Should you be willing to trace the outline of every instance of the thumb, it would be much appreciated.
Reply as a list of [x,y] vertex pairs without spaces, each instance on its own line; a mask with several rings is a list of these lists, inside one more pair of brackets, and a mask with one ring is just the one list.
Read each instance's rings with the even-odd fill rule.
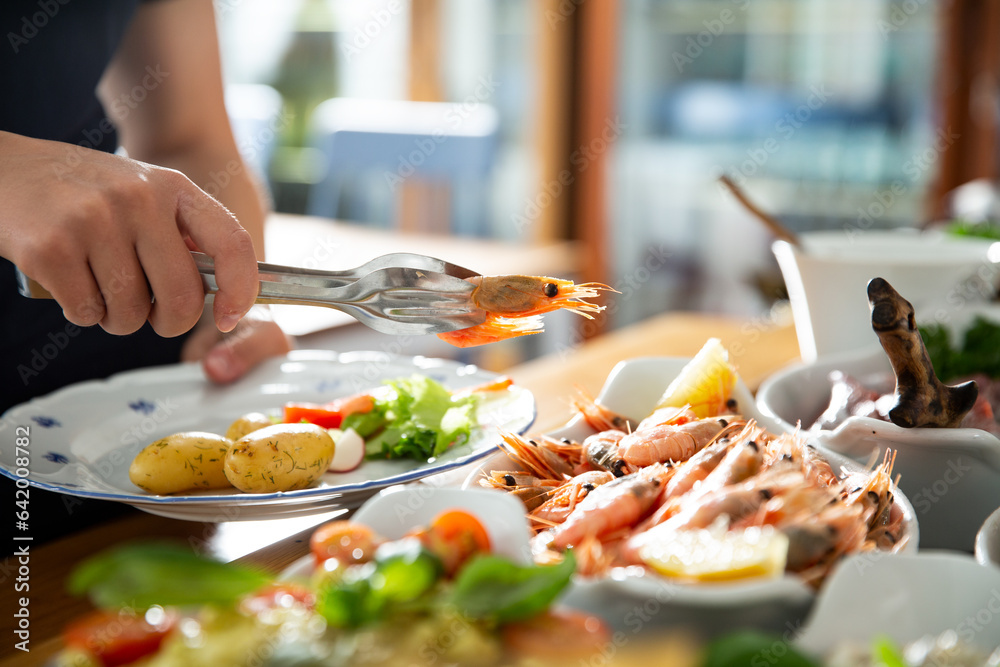
[[283,355],[292,349],[291,340],[274,321],[244,319],[231,334],[226,336],[208,350],[202,361],[203,369],[211,381],[222,384],[233,382],[241,377],[258,364],[270,357]]

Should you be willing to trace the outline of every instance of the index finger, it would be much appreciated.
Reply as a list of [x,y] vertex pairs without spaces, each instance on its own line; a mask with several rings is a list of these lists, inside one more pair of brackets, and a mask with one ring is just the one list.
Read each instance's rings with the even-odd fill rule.
[[231,331],[254,304],[259,288],[256,257],[251,236],[225,207],[192,184],[193,192],[182,192],[177,196],[177,226],[196,243],[199,249],[212,257],[215,264],[215,274],[218,290],[214,298],[213,314],[218,328],[224,332]]

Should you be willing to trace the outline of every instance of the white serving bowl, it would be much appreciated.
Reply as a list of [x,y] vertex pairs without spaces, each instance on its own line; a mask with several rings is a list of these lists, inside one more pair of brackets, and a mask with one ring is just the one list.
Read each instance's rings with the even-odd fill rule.
[[998,268],[994,263],[1000,259],[1000,246],[989,240],[949,235],[939,231],[894,230],[888,231],[850,229],[848,230],[804,233],[801,237],[804,251],[785,241],[776,241],[772,246],[788,291],[802,359],[807,362],[839,352],[878,347],[878,341],[871,329],[866,287],[871,278],[882,277],[913,304],[918,321],[929,322],[939,320],[967,300],[986,297],[976,288],[978,276],[996,276]]
[[1000,570],[980,567],[968,554],[938,552],[913,555],[891,554],[878,558],[862,555],[846,560],[828,580],[795,644],[801,650],[819,657],[828,655],[833,649],[846,643],[868,646],[879,636],[886,636],[900,645],[952,630],[959,640],[984,651],[991,651],[1000,645]]
[[[639,568],[618,568],[605,578],[577,578],[565,599],[566,604],[602,616],[618,631],[633,632],[636,624],[655,627],[687,627],[703,638],[713,637],[747,627],[773,633],[784,633],[789,625],[801,622],[815,600],[815,591],[793,575],[772,579],[713,584],[694,584],[678,583]],[[637,421],[652,412],[664,389],[690,359],[675,357],[646,357],[619,362],[609,376],[596,400],[610,409]],[[463,487],[469,490],[480,489],[479,480],[491,470],[510,470],[513,464],[505,453],[499,451],[486,459],[470,473]],[[896,501],[904,512],[908,541],[902,548],[904,552],[915,553],[920,534],[914,511],[903,493],[896,493]],[[751,393],[740,380],[732,392],[741,413],[767,426],[766,417],[755,408]],[[564,437],[579,441],[595,431],[579,417],[574,417],[566,426],[548,434],[558,439]],[[818,446],[819,451],[829,460],[835,469],[860,470],[861,466],[848,458]]]
[[[818,433],[815,440],[827,448],[861,462],[880,459],[886,447],[898,452],[893,473],[900,475],[899,485],[914,507],[920,524],[921,548],[942,548],[972,552],[976,534],[986,517],[1000,505],[1000,439],[980,429],[906,429],[884,421],[862,417],[851,417],[834,430]],[[830,399],[830,371],[839,370],[860,379],[879,373],[891,373],[891,367],[884,353],[880,350],[869,352],[851,352],[832,356],[812,364],[794,364],[767,378],[757,392],[757,406],[767,422],[787,431],[793,431],[799,422],[806,428],[825,410]]]

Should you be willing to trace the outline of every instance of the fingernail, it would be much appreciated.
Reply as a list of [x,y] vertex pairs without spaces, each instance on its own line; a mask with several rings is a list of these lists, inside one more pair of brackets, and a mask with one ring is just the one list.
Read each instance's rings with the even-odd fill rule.
[[221,317],[218,322],[218,328],[224,333],[228,333],[234,329],[241,319],[240,315],[230,313]]
[[232,373],[232,368],[229,360],[229,356],[224,350],[212,350],[205,357],[204,362],[207,372],[212,379],[219,381],[228,381]]

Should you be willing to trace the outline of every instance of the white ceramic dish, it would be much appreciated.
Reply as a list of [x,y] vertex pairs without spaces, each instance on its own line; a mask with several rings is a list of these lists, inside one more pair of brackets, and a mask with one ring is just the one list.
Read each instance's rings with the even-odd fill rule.
[[856,556],[844,562],[829,578],[795,644],[804,651],[815,656],[828,655],[831,650],[846,643],[868,646],[878,636],[887,636],[900,646],[928,635],[936,636],[948,630],[954,631],[960,640],[984,651],[991,651],[1000,645],[1000,623],[995,622],[1000,609],[1000,569],[980,567],[969,555],[938,552],[913,555],[890,554],[875,558],[866,555]]
[[[881,456],[885,447],[898,451],[894,472],[900,475],[899,485],[915,508],[920,523],[921,547],[954,549],[968,552],[972,550],[976,534],[986,517],[1000,505],[1000,440],[987,432],[976,429],[905,429],[888,422],[862,417],[851,417],[834,430],[816,434],[816,440],[828,448],[861,462]],[[805,429],[823,412],[830,399],[829,372],[839,370],[859,378],[880,373],[892,373],[889,363],[882,350],[835,355],[814,364],[794,364],[767,378],[758,390],[757,407],[766,419],[791,432],[799,421]]]
[[956,304],[956,296],[964,302],[973,297],[974,290],[966,283],[985,267],[995,276],[993,263],[1000,259],[996,246],[988,240],[949,235],[939,231],[894,230],[886,231],[853,228],[845,231],[813,232],[801,235],[804,252],[785,241],[774,242],[772,249],[784,278],[792,307],[802,360],[811,362],[829,354],[878,347],[878,341],[870,326],[866,287],[871,278],[882,277],[914,305],[918,321],[930,322],[938,311],[949,312]]
[[[523,505],[516,498],[480,489],[463,490],[455,488],[422,486],[394,486],[385,489],[368,499],[349,520],[371,527],[377,535],[390,540],[402,538],[411,529],[427,525],[444,510],[462,509],[477,517],[487,531],[493,552],[521,564],[530,562],[529,529],[522,510]],[[310,554],[298,560],[281,573],[281,577],[286,579],[296,577],[307,578],[312,572],[316,562]]]
[[[475,430],[470,441],[429,462],[397,461],[368,461],[350,473],[327,473],[314,487],[285,493],[243,494],[234,489],[166,496],[149,495],[128,480],[128,468],[136,453],[155,439],[180,431],[201,430],[222,434],[234,419],[250,411],[276,412],[287,401],[321,402],[381,385],[383,381],[420,372],[452,388],[476,385],[497,377],[473,366],[440,359],[395,356],[377,352],[339,354],[323,351],[294,351],[284,358],[269,360],[233,386],[217,387],[206,381],[198,365],[178,365],[127,372],[106,380],[78,384],[8,410],[0,420],[0,433],[12,443],[16,426],[30,427],[30,481],[33,486],[71,495],[123,502],[166,517],[202,521],[229,521],[306,515],[342,507],[355,507],[380,489],[459,467],[493,452],[499,428],[520,433],[530,427],[536,413],[531,393],[515,386],[500,398],[481,403],[479,411],[480,428]],[[13,478],[18,467],[13,448],[0,450],[0,473]]]
[[[606,578],[578,580],[567,595],[566,604],[600,614],[622,630],[645,613],[656,626],[680,625],[690,627],[702,636],[713,636],[749,625],[765,631],[784,633],[786,624],[800,621],[813,603],[816,593],[796,577],[789,575],[775,579],[722,584],[698,585],[675,583],[639,568],[619,568]],[[612,410],[634,419],[640,419],[651,412],[666,386],[689,360],[685,358],[649,357],[620,362],[611,372],[598,397],[598,401]],[[478,482],[490,470],[511,469],[512,463],[505,453],[498,451],[480,463],[465,481],[464,489],[481,489]],[[903,508],[909,539],[903,550],[915,553],[920,534],[914,511],[904,494],[896,493],[896,502]],[[745,416],[757,418],[766,426],[767,420],[754,406],[750,392],[740,381],[733,394]],[[579,441],[594,432],[581,418],[574,417],[567,426],[549,434],[556,438],[567,437]],[[835,469],[858,470],[862,467],[848,458],[819,447]],[[656,608],[654,613],[643,609],[647,603]]]
[[988,565],[1000,568],[1000,509],[997,509],[986,518],[976,535],[974,550],[974,556],[977,562],[983,565]]

